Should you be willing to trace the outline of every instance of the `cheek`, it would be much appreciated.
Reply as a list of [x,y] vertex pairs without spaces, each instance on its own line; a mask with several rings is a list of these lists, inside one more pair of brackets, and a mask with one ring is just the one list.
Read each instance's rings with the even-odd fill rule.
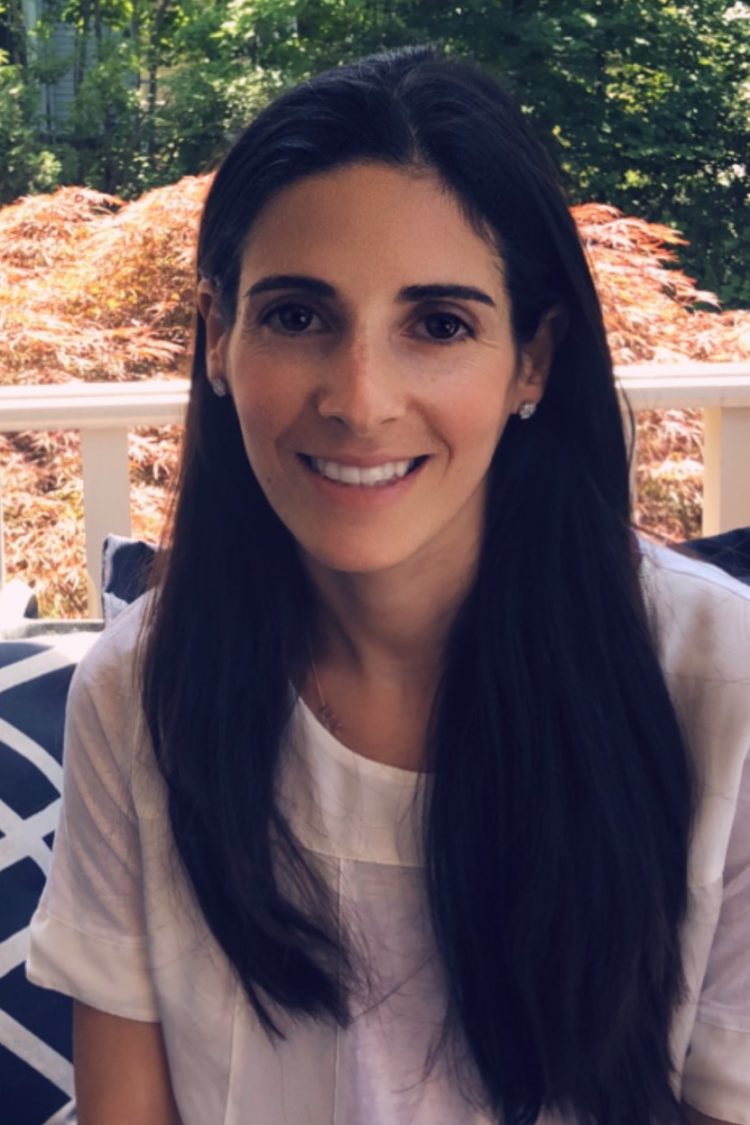
[[233,390],[234,402],[248,454],[252,456],[283,441],[286,434],[297,426],[306,409],[306,398],[294,380],[286,379],[271,371],[254,370],[252,375],[234,382]]
[[244,391],[234,399],[246,454],[255,475],[261,485],[268,485],[274,476],[275,442],[280,423],[277,412],[271,403]]
[[442,411],[446,432],[453,436],[453,444],[463,450],[469,457],[486,458],[488,451],[493,452],[502,434],[510,413],[510,383],[506,380],[487,378],[479,378],[474,381],[470,394],[465,387],[445,398]]
[[228,377],[237,412],[243,426],[243,430],[254,431],[278,425],[280,420],[291,415],[298,410],[304,397],[304,378],[296,365],[281,361],[275,350],[237,335],[233,340],[228,353]]

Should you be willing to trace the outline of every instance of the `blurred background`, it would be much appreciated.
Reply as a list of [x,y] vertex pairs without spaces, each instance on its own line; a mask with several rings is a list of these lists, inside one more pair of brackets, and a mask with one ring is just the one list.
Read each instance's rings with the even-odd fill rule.
[[[235,135],[270,97],[313,72],[386,47],[429,41],[480,62],[512,91],[556,162],[595,271],[615,361],[622,365],[743,362],[750,382],[750,4],[722,0],[473,0],[215,0],[0,0],[0,385],[160,380],[185,375],[192,304],[194,235],[210,173]],[[5,578],[21,577],[36,589],[43,614],[78,617],[86,608],[80,434],[73,429],[0,433],[0,452]],[[702,512],[703,422],[700,409],[639,411],[636,522],[655,538],[682,539],[699,533]],[[135,534],[158,539],[177,458],[179,427],[130,430],[131,515]]]

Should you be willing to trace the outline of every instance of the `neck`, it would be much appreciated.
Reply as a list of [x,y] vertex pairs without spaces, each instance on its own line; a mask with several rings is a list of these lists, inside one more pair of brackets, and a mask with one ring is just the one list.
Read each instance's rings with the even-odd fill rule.
[[473,577],[473,566],[460,568],[454,573],[441,573],[437,582],[424,573],[407,582],[401,572],[380,572],[372,574],[353,574],[330,571],[309,560],[307,566],[318,596],[318,612],[314,635],[311,639],[315,659],[331,666],[343,661],[362,677],[403,682],[428,680],[435,683],[439,675],[446,638]]
[[340,741],[367,758],[406,769],[423,769],[426,735],[443,666],[446,641],[456,615],[470,587],[476,569],[476,546],[467,537],[459,552],[418,558],[383,571],[364,573],[332,571],[306,556],[304,560],[317,596],[317,614],[310,639],[311,666],[300,688],[307,702]]

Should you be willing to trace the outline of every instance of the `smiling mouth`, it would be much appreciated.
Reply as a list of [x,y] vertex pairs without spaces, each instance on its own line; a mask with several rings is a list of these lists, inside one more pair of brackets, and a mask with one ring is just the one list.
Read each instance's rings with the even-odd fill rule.
[[428,459],[426,455],[407,460],[393,461],[370,467],[347,465],[331,460],[316,458],[301,454],[301,459],[312,472],[338,484],[354,487],[367,487],[374,488],[392,485],[412,473]]

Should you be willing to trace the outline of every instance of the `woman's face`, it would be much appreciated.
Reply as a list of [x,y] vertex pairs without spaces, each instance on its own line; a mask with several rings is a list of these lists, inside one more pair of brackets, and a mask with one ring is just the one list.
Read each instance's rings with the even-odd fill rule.
[[271,506],[311,560],[332,570],[353,573],[377,572],[413,563],[476,558],[481,535],[488,467],[509,416],[524,400],[541,398],[550,352],[546,328],[521,352],[514,344],[501,262],[492,246],[469,225],[454,199],[434,176],[362,163],[302,180],[286,189],[264,208],[252,228],[243,257],[235,324],[222,325],[208,283],[201,283],[198,300],[207,324],[208,376],[227,380],[251,466]]

